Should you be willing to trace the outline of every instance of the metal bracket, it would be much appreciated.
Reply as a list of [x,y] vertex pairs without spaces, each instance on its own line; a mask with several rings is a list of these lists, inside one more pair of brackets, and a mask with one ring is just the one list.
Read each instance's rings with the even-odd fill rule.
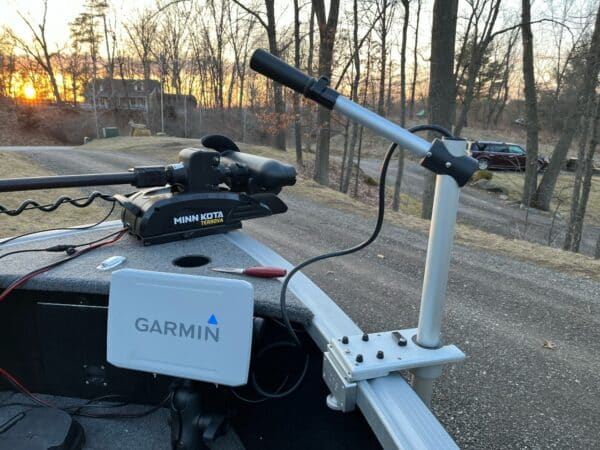
[[332,394],[333,398],[328,399],[328,405],[344,412],[354,410],[356,399],[356,382],[363,380],[385,377],[392,372],[417,368],[442,365],[463,360],[465,356],[463,352],[454,345],[449,345],[434,349],[425,348],[416,344],[414,340],[418,329],[408,329],[350,336],[332,339],[328,345],[328,349],[324,354],[323,377]]

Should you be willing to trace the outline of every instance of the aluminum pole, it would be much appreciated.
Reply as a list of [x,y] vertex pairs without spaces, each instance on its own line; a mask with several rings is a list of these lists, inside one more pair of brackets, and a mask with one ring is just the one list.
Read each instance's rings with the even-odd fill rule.
[[[436,180],[435,193],[426,261],[417,334],[416,338],[417,344],[429,348],[435,348],[441,345],[441,328],[452,249],[459,197],[459,188],[456,182],[452,177],[445,175],[437,175]],[[430,404],[433,380],[441,374],[441,367],[422,368],[414,371],[413,387],[425,403]],[[465,141],[459,141],[445,140],[444,142],[449,151],[457,157],[465,153]]]
[[424,157],[431,148],[431,143],[420,137],[408,131],[403,128],[368,109],[363,107],[343,96],[339,94],[332,109],[347,117],[372,130],[376,133],[391,140],[419,157]]

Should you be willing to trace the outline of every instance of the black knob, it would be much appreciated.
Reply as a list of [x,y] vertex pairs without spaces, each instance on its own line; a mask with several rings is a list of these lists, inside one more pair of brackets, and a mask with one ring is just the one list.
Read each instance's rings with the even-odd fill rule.
[[363,362],[363,356],[362,354],[358,354],[356,357],[356,362],[361,363]]
[[366,333],[364,333],[362,337],[362,341],[369,341],[369,335]]
[[380,349],[377,353],[376,357],[379,359],[383,359],[384,357],[384,352],[381,350]]

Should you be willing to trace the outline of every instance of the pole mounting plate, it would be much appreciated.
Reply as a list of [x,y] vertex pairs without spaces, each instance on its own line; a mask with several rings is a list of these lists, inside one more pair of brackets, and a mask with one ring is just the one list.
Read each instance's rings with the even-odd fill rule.
[[417,328],[373,333],[362,335],[355,335],[332,339],[328,345],[328,352],[331,360],[337,367],[338,371],[347,383],[353,383],[358,381],[382,377],[396,371],[432,366],[436,366],[460,361],[465,358],[464,353],[454,345],[449,345],[434,349],[425,348],[416,344],[414,339],[417,332]]

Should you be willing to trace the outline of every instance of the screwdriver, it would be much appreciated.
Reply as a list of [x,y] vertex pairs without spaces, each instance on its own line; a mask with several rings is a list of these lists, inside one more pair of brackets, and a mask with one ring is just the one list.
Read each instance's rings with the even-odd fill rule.
[[256,267],[242,268],[211,268],[211,270],[218,272],[240,274],[254,277],[267,278],[276,278],[285,276],[287,274],[287,270],[282,268],[277,267],[261,266],[254,266]]

